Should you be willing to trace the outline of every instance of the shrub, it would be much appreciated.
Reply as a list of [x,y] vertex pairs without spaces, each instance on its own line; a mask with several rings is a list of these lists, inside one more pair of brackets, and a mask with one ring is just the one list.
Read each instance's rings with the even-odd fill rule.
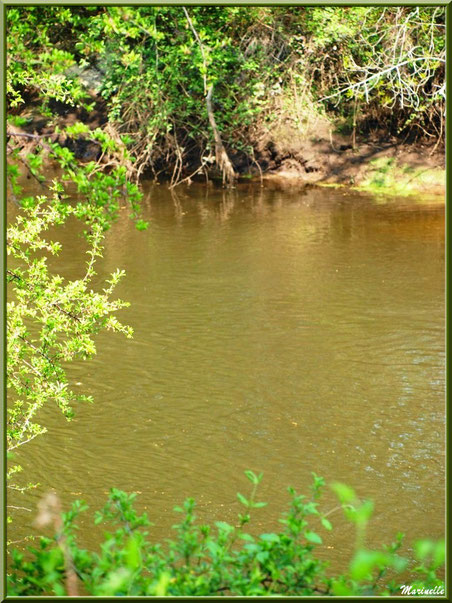
[[[187,499],[183,506],[174,508],[181,520],[173,526],[174,536],[162,544],[149,542],[147,528],[150,524],[146,514],[138,515],[133,506],[135,495],[112,489],[105,507],[95,514],[95,524],[108,523],[111,527],[104,535],[99,552],[84,550],[77,545],[75,519],[88,506],[77,500],[70,510],[61,516],[56,497],[51,496],[41,505],[40,524],[53,523],[56,533],[54,538],[41,538],[39,548],[28,547],[33,559],[27,561],[23,553],[12,551],[12,572],[8,577],[8,596],[68,595],[87,594],[99,596],[252,596],[379,595],[400,594],[401,582],[395,579],[401,572],[410,569],[415,577],[410,584],[415,588],[444,588],[436,573],[444,562],[444,542],[421,541],[415,545],[417,567],[409,568],[408,560],[398,555],[403,536],[399,534],[394,544],[378,550],[364,549],[363,536],[374,507],[370,501],[359,501],[352,489],[342,484],[332,485],[341,503],[325,514],[319,510],[319,500],[325,480],[315,475],[310,498],[289,487],[290,504],[279,520],[282,527],[279,531],[254,535],[245,530],[252,511],[267,504],[255,500],[256,489],[263,476],[247,470],[246,475],[253,485],[251,496],[236,495],[244,508],[235,526],[222,520],[210,525],[201,525],[196,520],[194,499]],[[316,530],[332,530],[328,516],[340,508],[355,526],[357,534],[355,551],[346,573],[336,577],[328,576],[326,563],[316,557],[316,548],[322,544],[322,537]]]

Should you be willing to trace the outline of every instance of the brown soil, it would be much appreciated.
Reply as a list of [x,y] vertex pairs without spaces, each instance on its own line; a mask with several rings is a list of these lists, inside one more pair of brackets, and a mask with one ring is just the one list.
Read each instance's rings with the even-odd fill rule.
[[[319,117],[304,134],[287,123],[260,140],[257,156],[266,180],[289,180],[320,184],[338,184],[359,186],[367,181],[375,168],[375,164],[380,165],[390,160],[393,167],[418,174],[431,171],[435,173],[435,177],[425,179],[430,191],[444,194],[445,184],[437,174],[445,169],[445,146],[433,143],[429,146],[424,142],[408,144],[396,139],[390,139],[385,132],[374,133],[372,137],[353,139],[353,135],[344,135],[333,133],[331,124],[325,119]],[[423,184],[422,179],[417,178],[415,184],[421,191]]]
[[[401,143],[396,140],[384,140],[384,135],[374,136],[372,140],[356,140],[353,146],[352,136],[333,134],[330,125],[326,122],[315,123],[315,131],[302,133],[289,127],[275,129],[271,136],[267,135],[256,146],[256,157],[260,170],[255,165],[230,152],[229,155],[236,171],[239,175],[255,179],[263,178],[267,182],[284,181],[288,184],[336,184],[360,186],[368,177],[373,161],[380,159],[394,159],[397,165],[420,172],[445,170],[445,145],[432,144],[429,146],[423,142],[412,144]],[[48,125],[48,120],[37,113],[38,104],[31,99],[27,106],[27,113],[22,114],[32,119],[23,129],[15,127],[12,131],[51,137],[54,141],[59,139],[54,132],[55,125],[66,126],[78,121],[85,123],[92,129],[104,125],[108,119],[105,103],[97,97],[93,97],[95,108],[89,113],[84,110],[75,111],[66,105],[55,102],[52,108],[59,115],[53,125]],[[73,141],[61,138],[60,142],[75,151],[77,156],[88,161],[95,159],[100,147],[83,140]],[[446,184],[437,179],[434,183],[427,181],[428,193],[444,194]],[[193,166],[187,166],[187,173],[193,172]],[[419,181],[418,187],[421,193],[424,185]]]
[[360,141],[356,143],[355,148],[343,137],[335,137],[334,141],[322,139],[311,141],[304,141],[297,152],[292,152],[288,155],[275,158],[279,164],[266,171],[264,178],[296,178],[311,183],[345,184],[360,185],[368,176],[370,162],[379,159],[395,159],[397,164],[409,167],[415,170],[428,170],[445,169],[445,156],[444,149],[429,147],[422,143],[416,144],[403,144],[395,142],[372,142]]

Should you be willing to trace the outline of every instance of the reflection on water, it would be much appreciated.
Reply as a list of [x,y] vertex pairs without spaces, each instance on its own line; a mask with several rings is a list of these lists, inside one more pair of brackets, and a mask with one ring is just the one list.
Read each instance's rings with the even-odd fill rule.
[[[444,531],[444,206],[395,199],[382,205],[371,197],[338,190],[303,189],[273,190],[244,186],[229,192],[196,185],[171,195],[164,187],[152,186],[147,191],[144,213],[151,226],[145,233],[136,230],[125,212],[107,236],[105,255],[98,268],[99,280],[120,266],[127,274],[118,295],[132,304],[120,317],[136,329],[133,342],[112,334],[99,335],[97,358],[68,369],[81,392],[92,394],[97,403],[77,408],[77,418],[68,425],[53,407],[44,411],[49,433],[29,443],[23,463],[28,476],[41,483],[40,489],[26,494],[28,507],[48,488],[55,488],[67,502],[78,494],[94,507],[100,507],[110,486],[141,492],[139,499],[155,524],[154,534],[161,539],[175,520],[169,510],[188,495],[198,499],[202,519],[233,518],[239,509],[234,493],[246,489],[244,469],[265,472],[260,499],[272,501],[268,508],[257,511],[256,523],[270,530],[287,499],[286,486],[308,489],[311,470],[330,480],[344,481],[375,501],[376,513],[369,539],[376,544],[390,541],[397,531],[406,532],[408,541],[420,536],[440,537]],[[65,249],[57,267],[66,277],[79,278],[86,257],[83,241],[68,226],[57,234]],[[324,535],[334,561],[347,559],[352,541],[348,526],[340,515],[334,516],[334,533]],[[14,532],[30,532],[28,515]],[[334,505],[332,493],[326,492],[326,509]],[[96,537],[87,529],[81,533],[86,542]]]

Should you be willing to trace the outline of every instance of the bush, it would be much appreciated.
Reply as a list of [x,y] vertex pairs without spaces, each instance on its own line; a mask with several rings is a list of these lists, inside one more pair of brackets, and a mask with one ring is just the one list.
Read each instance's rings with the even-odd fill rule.
[[[444,564],[444,542],[419,541],[414,548],[418,565],[410,569],[408,560],[398,555],[403,536],[399,535],[392,545],[374,551],[363,548],[363,536],[374,507],[370,501],[359,501],[352,489],[342,484],[332,484],[341,504],[324,514],[319,509],[319,500],[324,480],[313,473],[314,481],[309,498],[289,488],[290,506],[279,520],[282,526],[279,531],[253,536],[243,528],[250,522],[250,512],[267,504],[255,500],[256,489],[263,476],[247,470],[246,474],[253,486],[251,496],[236,495],[244,508],[235,526],[220,520],[211,525],[201,525],[196,522],[194,499],[187,499],[183,506],[174,508],[181,520],[173,526],[174,536],[163,544],[149,542],[147,528],[150,524],[146,514],[138,515],[133,506],[135,496],[112,488],[106,506],[95,514],[95,524],[108,523],[112,526],[105,534],[98,553],[80,549],[75,539],[76,517],[88,507],[82,502],[76,500],[70,511],[61,516],[57,499],[53,496],[41,504],[40,525],[51,522],[57,532],[53,539],[41,537],[39,548],[28,547],[33,559],[27,562],[24,553],[12,552],[12,572],[8,577],[8,596],[68,595],[125,596],[250,596],[381,595],[400,594],[401,582],[395,579],[402,571],[411,570],[411,586],[416,589],[427,588],[445,591],[435,572]],[[328,516],[342,508],[348,520],[355,524],[357,534],[355,551],[346,574],[336,577],[327,576],[327,565],[316,557],[315,550],[323,541],[317,529],[332,530]]]
[[[108,114],[108,128],[121,136],[133,160],[136,177],[148,171],[170,175],[172,184],[183,181],[183,174],[204,171],[213,163],[221,170],[218,148],[219,138],[238,167],[253,165],[269,135],[282,126],[291,127],[297,136],[305,136],[310,127],[315,134],[317,120],[325,118],[367,136],[374,129],[383,137],[445,139],[445,7],[416,7],[251,7],[191,6],[188,11],[182,6],[143,6],[77,7],[9,7],[7,11],[7,102],[13,113],[27,99],[40,99],[40,113],[50,118],[53,101],[69,106],[94,107],[93,99],[104,103]],[[94,79],[80,77],[82,72],[94,74]]]

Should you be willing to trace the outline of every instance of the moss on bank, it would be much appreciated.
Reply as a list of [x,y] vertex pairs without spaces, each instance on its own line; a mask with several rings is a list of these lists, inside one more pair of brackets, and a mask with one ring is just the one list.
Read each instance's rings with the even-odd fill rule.
[[401,163],[393,158],[382,157],[370,162],[364,180],[357,186],[361,190],[366,190],[374,193],[378,193],[398,195],[409,195],[421,193],[436,194],[444,194],[445,190],[445,169],[428,166],[415,167],[412,165]]

